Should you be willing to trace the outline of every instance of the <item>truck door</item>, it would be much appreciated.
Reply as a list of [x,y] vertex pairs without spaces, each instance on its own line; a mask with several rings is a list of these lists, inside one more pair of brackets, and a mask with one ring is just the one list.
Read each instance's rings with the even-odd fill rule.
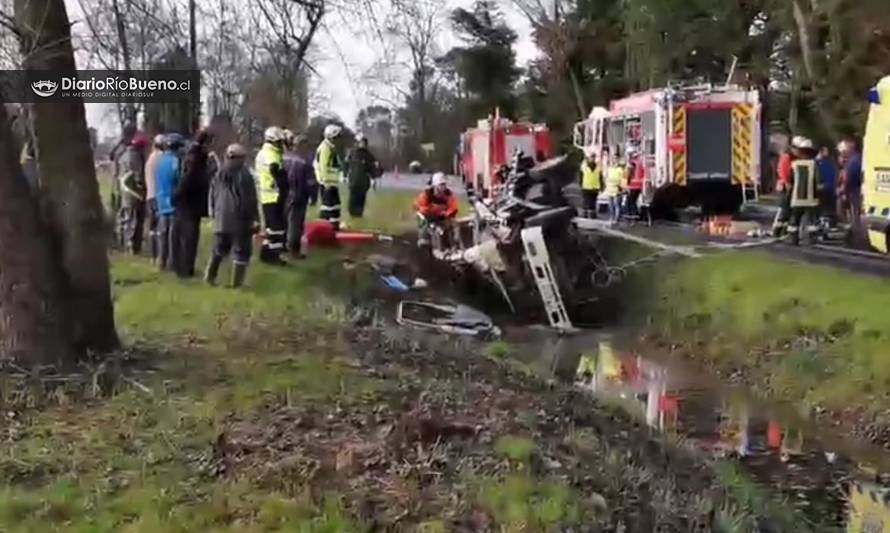
[[714,104],[688,104],[687,109],[687,137],[686,141],[687,163],[687,178],[690,183],[709,181],[730,181],[732,172],[732,105]]

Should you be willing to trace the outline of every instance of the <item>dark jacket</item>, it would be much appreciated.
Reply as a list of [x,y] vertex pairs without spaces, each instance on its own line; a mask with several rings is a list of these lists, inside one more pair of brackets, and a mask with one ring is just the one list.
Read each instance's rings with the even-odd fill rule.
[[296,207],[304,207],[309,203],[310,199],[316,197],[318,185],[315,176],[313,166],[300,156],[293,156],[286,164],[288,170],[287,177],[287,187],[288,193],[286,206],[289,209]]
[[371,180],[378,178],[378,165],[376,159],[368,149],[363,147],[358,147],[351,152],[348,158],[347,164],[349,187],[353,189],[367,190],[371,184]]
[[209,154],[206,147],[196,143],[189,148],[183,161],[182,178],[178,185],[174,197],[175,204],[178,209],[183,209],[202,217],[208,216],[208,196],[210,177]]
[[209,197],[209,206],[214,222],[214,232],[219,233],[243,234],[250,232],[254,224],[259,221],[258,201],[255,183],[252,175],[243,160],[231,160],[224,163],[222,168],[216,177],[212,182]]

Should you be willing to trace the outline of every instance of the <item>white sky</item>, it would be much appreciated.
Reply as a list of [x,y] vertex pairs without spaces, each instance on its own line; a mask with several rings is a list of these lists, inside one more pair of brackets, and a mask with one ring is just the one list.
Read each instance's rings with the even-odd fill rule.
[[[326,17],[324,24],[316,39],[319,55],[313,64],[318,74],[311,84],[311,114],[336,114],[352,126],[359,110],[365,106],[377,103],[390,106],[393,92],[382,86],[369,87],[362,75],[379,59],[381,46],[371,38],[358,36],[352,22],[332,13]],[[509,24],[518,33],[519,39],[516,49],[519,62],[522,66],[537,55],[537,51],[531,39],[531,28],[526,19],[514,8],[509,0],[500,0]],[[108,104],[86,104],[88,123],[100,130],[100,137],[116,134],[117,124],[110,116]],[[78,0],[65,0],[75,32],[84,30],[83,15]],[[458,41],[450,32],[446,21],[446,30],[439,45],[441,54]],[[474,0],[445,0],[448,11],[457,7],[470,7]],[[390,96],[382,101],[373,95]]]

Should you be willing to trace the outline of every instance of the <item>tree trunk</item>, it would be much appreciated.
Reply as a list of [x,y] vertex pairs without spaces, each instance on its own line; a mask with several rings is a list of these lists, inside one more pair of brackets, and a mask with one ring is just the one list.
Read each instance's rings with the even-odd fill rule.
[[[83,104],[80,99],[71,99],[64,102],[44,103],[33,106],[33,123],[44,196],[49,209],[49,226],[59,244],[59,257],[64,273],[63,297],[70,307],[73,325],[73,337],[76,347],[101,352],[110,351],[120,346],[114,321],[107,250],[107,230],[103,207],[101,202]],[[15,0],[15,15],[20,28],[25,69],[74,71],[75,65],[70,37],[70,28],[64,0]]]
[[[129,45],[126,32],[126,25],[117,0],[112,0],[112,8],[115,20],[115,26],[122,57],[124,71],[132,71],[132,62]],[[136,122],[136,109],[134,101],[131,97],[125,97],[123,104],[123,119],[121,122],[122,129],[129,124],[135,126]]]
[[4,251],[0,255],[0,361],[12,361],[24,366],[70,363],[76,359],[70,340],[59,288],[59,273],[50,246],[50,241],[40,223],[35,200],[31,195],[16,158],[15,142],[10,128],[5,105],[0,104],[0,199],[0,246]]

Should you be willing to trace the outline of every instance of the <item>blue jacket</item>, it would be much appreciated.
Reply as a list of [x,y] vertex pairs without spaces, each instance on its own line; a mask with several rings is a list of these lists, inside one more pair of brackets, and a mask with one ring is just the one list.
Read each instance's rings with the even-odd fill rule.
[[846,180],[846,192],[857,192],[861,190],[862,186],[862,161],[861,154],[855,152],[850,158],[846,165],[846,171],[847,175]]
[[179,159],[176,153],[171,151],[165,151],[160,157],[156,171],[156,198],[159,215],[172,215],[175,211],[173,198],[180,179],[180,164]]
[[834,192],[836,188],[837,176],[838,173],[837,168],[834,163],[830,158],[819,158],[817,163],[822,181],[823,188],[827,191]]

